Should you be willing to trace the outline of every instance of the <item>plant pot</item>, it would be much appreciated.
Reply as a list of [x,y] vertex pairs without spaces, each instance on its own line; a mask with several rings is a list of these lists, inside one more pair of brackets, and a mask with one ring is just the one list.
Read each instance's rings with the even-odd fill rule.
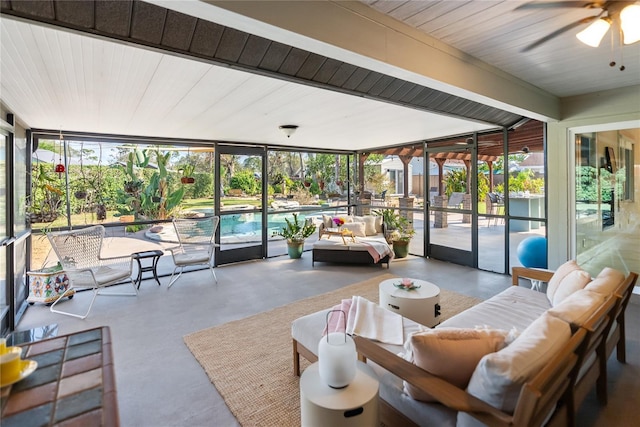
[[96,216],[97,220],[102,221],[102,220],[106,220],[107,216],[107,211],[105,205],[101,204],[97,204],[95,208]]
[[135,215],[121,215],[119,219],[120,222],[134,222],[135,220]]
[[193,184],[195,181],[196,180],[192,177],[182,177],[181,179],[181,183],[186,184]]
[[74,194],[75,197],[80,200],[86,199],[87,196],[87,192],[85,191],[76,191]]
[[304,181],[303,184],[306,188],[309,188],[311,184],[311,182],[309,181]]
[[301,258],[303,252],[304,246],[304,241],[288,241],[287,244],[288,250],[288,254],[291,259],[297,259]]
[[409,241],[405,241],[399,240],[393,242],[393,246],[394,252],[396,258],[404,258],[408,256],[409,246]]

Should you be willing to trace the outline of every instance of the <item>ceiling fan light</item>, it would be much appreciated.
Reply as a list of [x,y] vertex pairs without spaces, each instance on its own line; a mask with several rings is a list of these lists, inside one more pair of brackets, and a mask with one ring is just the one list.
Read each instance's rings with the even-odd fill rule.
[[586,28],[582,31],[576,34],[576,36],[580,41],[589,46],[594,47],[598,47],[602,39],[611,26],[610,22],[601,18],[596,20],[592,23]]
[[621,27],[623,34],[624,44],[631,44],[640,41],[640,5],[628,5],[620,13]]

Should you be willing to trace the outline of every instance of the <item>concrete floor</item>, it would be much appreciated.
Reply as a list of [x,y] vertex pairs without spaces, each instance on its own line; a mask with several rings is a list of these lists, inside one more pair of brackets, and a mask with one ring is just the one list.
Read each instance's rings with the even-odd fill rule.
[[[171,289],[167,290],[168,277],[163,278],[160,288],[152,279],[143,281],[138,297],[98,297],[88,319],[82,320],[51,313],[46,306],[37,304],[29,308],[17,327],[19,331],[56,323],[60,335],[103,325],[110,326],[113,339],[120,418],[123,427],[204,426],[236,426],[236,421],[200,366],[183,343],[183,336],[192,332],[249,316],[311,296],[323,293],[389,272],[401,277],[423,278],[450,290],[486,299],[510,285],[510,276],[481,271],[433,260],[413,257],[393,261],[390,270],[375,266],[347,266],[319,263],[311,268],[311,254],[307,251],[300,260],[290,260],[285,257],[235,264],[216,269],[219,281],[216,286],[207,270],[185,274]],[[578,425],[603,427],[634,425],[640,416],[640,297],[635,294],[627,311],[627,365],[621,365],[613,356],[609,362],[609,404],[603,409],[591,394],[581,409]],[[59,307],[69,306],[88,301],[89,294],[84,292]]]

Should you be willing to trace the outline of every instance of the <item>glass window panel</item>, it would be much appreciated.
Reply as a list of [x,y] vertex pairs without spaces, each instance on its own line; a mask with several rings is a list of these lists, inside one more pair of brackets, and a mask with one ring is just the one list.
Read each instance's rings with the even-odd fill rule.
[[576,149],[576,191],[575,198],[576,256],[579,264],[592,275],[597,275],[604,266],[615,268],[626,273],[640,269],[640,257],[636,249],[638,246],[637,217],[640,210],[640,202],[637,197],[639,190],[640,156],[637,147],[640,142],[640,128],[625,129],[578,134],[575,139]]
[[[510,220],[509,249],[510,267],[519,266],[543,268],[547,267],[547,251],[543,251],[547,244],[540,245],[540,238],[546,239],[546,227],[544,222],[538,221],[534,221]],[[523,243],[526,239],[528,241]]]

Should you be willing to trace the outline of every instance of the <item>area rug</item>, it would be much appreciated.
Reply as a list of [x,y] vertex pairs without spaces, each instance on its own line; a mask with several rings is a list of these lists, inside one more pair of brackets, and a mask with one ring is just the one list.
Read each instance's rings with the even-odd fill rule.
[[[303,300],[246,318],[196,332],[184,337],[185,343],[224,399],[226,404],[242,426],[300,426],[299,378],[293,374],[292,360],[291,323],[297,318],[332,306],[342,299],[358,295],[378,303],[378,286],[381,281],[397,276],[386,274],[330,292]],[[440,299],[442,321],[480,302],[481,300],[442,289]],[[303,361],[302,369],[309,364]]]

